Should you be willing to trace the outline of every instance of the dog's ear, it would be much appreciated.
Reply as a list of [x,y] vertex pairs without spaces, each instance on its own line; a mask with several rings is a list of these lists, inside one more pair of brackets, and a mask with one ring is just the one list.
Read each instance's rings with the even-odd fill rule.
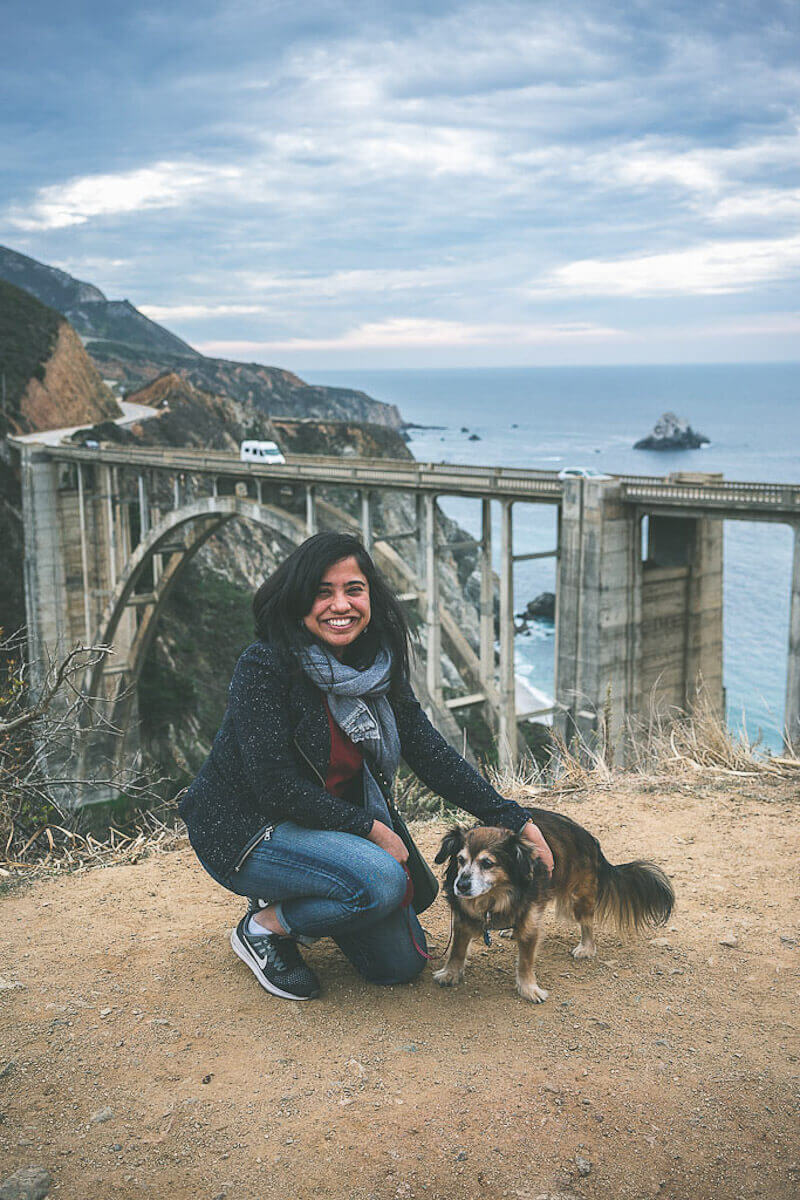
[[462,848],[465,843],[465,832],[462,826],[454,825],[444,837],[434,860],[437,865],[452,857]]
[[517,887],[525,888],[530,886],[540,873],[539,867],[546,871],[532,847],[517,834],[509,834],[500,847],[498,856],[505,866],[511,880]]

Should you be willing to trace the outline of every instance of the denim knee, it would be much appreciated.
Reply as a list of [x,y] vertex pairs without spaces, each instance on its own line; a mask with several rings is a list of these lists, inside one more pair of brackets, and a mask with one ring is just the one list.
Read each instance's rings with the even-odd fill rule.
[[387,914],[400,907],[405,895],[407,884],[407,879],[404,868],[394,859],[387,855],[387,861],[374,870],[369,879],[365,881],[357,899],[359,909],[379,911]]
[[389,974],[373,974],[369,971],[363,972],[368,982],[380,986],[404,985],[410,983],[420,975],[426,966],[426,959],[414,950],[413,957],[410,955],[403,959],[392,964],[392,968]]

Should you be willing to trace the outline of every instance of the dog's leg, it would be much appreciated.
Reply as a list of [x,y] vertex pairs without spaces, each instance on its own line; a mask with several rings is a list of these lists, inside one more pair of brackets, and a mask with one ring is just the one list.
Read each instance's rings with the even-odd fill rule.
[[581,934],[581,939],[579,943],[572,951],[573,957],[577,959],[586,958],[593,958],[596,953],[596,945],[593,934],[593,925],[591,920],[580,922]]
[[467,922],[455,916],[454,923],[453,942],[448,959],[444,966],[433,973],[433,978],[441,987],[455,987],[463,982],[465,961],[470,942],[480,934],[481,929],[480,925]]
[[571,952],[575,959],[591,958],[596,955],[596,947],[593,930],[593,920],[596,902],[596,888],[590,887],[576,895],[573,902],[573,916],[580,925],[581,939],[579,943]]
[[518,943],[518,952],[516,972],[517,991],[522,997],[535,1003],[541,1003],[547,999],[549,992],[538,985],[535,972],[535,962],[540,936],[540,923],[545,910],[545,905],[539,905],[531,908],[514,932]]

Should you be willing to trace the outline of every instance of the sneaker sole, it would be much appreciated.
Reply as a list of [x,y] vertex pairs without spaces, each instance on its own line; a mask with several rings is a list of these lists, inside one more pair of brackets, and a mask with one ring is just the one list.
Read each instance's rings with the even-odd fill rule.
[[300,996],[285,991],[269,981],[263,974],[259,965],[253,961],[247,950],[238,939],[236,929],[231,932],[230,939],[231,945],[235,953],[252,971],[260,985],[271,994],[287,999],[302,1002],[316,998],[321,994],[318,990],[307,996]]

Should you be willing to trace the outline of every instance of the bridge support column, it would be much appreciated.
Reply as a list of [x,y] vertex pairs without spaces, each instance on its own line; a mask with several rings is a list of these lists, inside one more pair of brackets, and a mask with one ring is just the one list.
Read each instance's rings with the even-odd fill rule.
[[424,496],[425,512],[426,588],[425,596],[426,602],[425,610],[427,651],[426,656],[426,672],[428,691],[432,701],[438,706],[442,704],[441,657],[441,630],[439,604],[439,584],[436,545],[436,497],[430,493]]
[[[690,709],[697,702],[697,687],[701,683],[704,701],[723,718],[722,654],[722,521],[712,519],[641,513],[621,502],[621,486],[613,481],[565,480],[562,510],[558,589],[557,699],[568,711],[559,719],[560,731],[568,742],[576,732],[592,747],[600,729],[605,750],[614,748],[629,718],[649,719],[653,705],[658,712]],[[647,549],[643,562],[641,521],[647,515]]]
[[786,697],[784,720],[784,735],[787,748],[796,752],[800,751],[800,525],[793,525],[794,545],[792,571]]
[[362,540],[367,553],[371,554],[372,550],[373,537],[372,530],[372,495],[370,491],[365,489],[361,493],[361,524]]
[[499,714],[498,748],[501,766],[513,769],[517,762],[518,748],[518,732],[516,718],[516,705],[514,659],[513,568],[513,539],[512,500],[502,499],[501,505],[500,619]]
[[423,493],[416,491],[415,496],[416,524],[416,568],[415,572],[418,591],[422,595],[425,589],[426,557],[426,545],[425,540],[426,518],[425,497]]
[[84,637],[86,646],[92,643],[90,596],[90,589],[86,532],[86,508],[84,492],[84,481],[82,463],[77,463],[77,470],[79,521],[79,532],[81,559],[81,569],[83,589],[84,613]]
[[317,531],[316,493],[314,485],[306,485],[306,535],[309,537],[314,535]]
[[150,529],[150,516],[147,479],[141,472],[138,477],[138,492],[140,527],[140,540],[144,540]]
[[636,569],[639,556],[636,514],[620,502],[620,485],[612,482],[576,478],[564,480],[558,583],[557,701],[567,710],[556,717],[556,727],[569,744],[576,734],[591,746],[600,718],[608,718],[608,737],[617,735],[631,709],[633,689],[632,681],[631,636],[634,630],[634,598],[637,591]]
[[64,533],[58,495],[58,465],[33,447],[23,446],[21,450],[21,465],[24,539],[25,545],[24,574],[27,632],[32,675],[37,686],[43,681],[48,653],[57,658],[69,649],[74,639],[70,618],[64,558]]
[[492,565],[491,501],[485,498],[481,500],[482,512],[482,530],[480,548],[480,667],[483,684],[495,687],[494,621],[494,579]]

